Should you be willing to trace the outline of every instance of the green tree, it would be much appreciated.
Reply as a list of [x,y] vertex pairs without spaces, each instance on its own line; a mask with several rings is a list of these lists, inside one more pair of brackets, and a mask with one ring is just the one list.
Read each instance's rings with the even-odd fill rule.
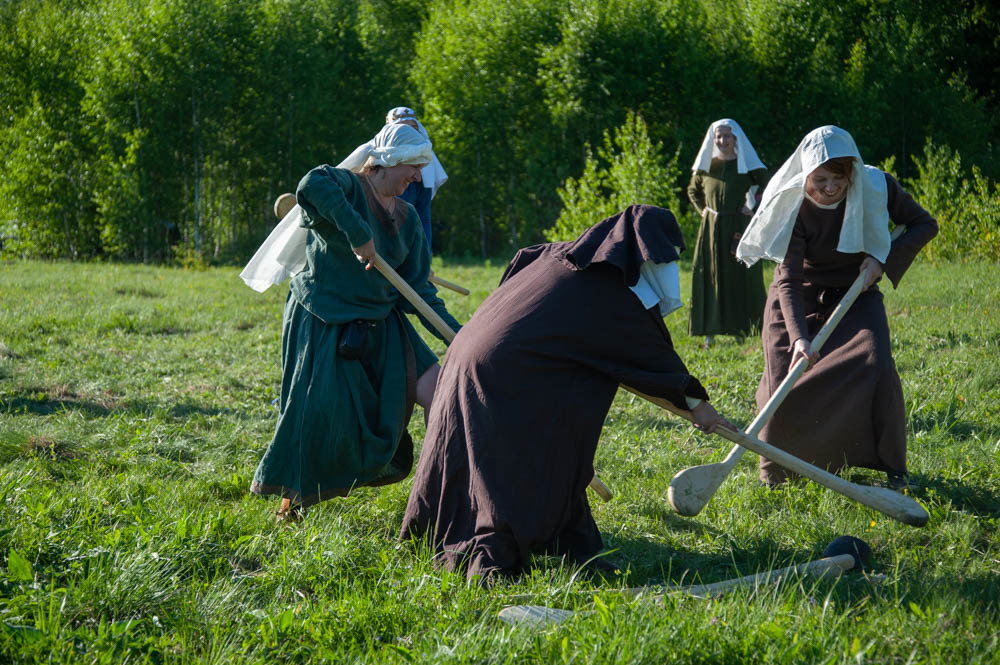
[[556,222],[545,234],[548,241],[561,241],[575,238],[592,225],[632,204],[648,204],[664,207],[676,212],[679,208],[678,190],[674,184],[681,173],[677,165],[679,150],[669,160],[664,156],[662,144],[650,140],[646,124],[641,116],[630,111],[624,124],[614,130],[612,134],[605,130],[602,146],[598,148],[595,155],[589,151],[581,178],[569,178],[558,191],[563,204],[563,209]]
[[435,201],[435,215],[442,225],[446,252],[475,247],[484,256],[502,247],[511,250],[536,237],[554,211],[553,193],[558,180],[559,157],[553,149],[553,132],[544,104],[544,92],[536,76],[540,47],[555,40],[555,3],[550,0],[511,2],[444,0],[433,5],[417,45],[412,78],[420,91],[424,120],[434,142],[435,149],[451,178],[445,194]]

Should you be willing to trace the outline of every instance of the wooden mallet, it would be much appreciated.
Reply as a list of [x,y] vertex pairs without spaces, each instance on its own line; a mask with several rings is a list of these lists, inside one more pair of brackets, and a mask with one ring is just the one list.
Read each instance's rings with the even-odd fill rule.
[[[851,569],[864,567],[871,559],[871,549],[865,541],[851,536],[841,536],[831,541],[822,554],[822,558],[805,563],[708,584],[667,587],[648,587],[628,588],[620,591],[636,597],[651,594],[653,599],[662,599],[665,595],[681,594],[713,599],[738,588],[756,588],[770,584],[776,584],[791,577],[818,577],[837,576]],[[574,615],[573,611],[534,605],[514,605],[500,611],[499,618],[507,623],[541,625],[562,622]]]
[[[807,462],[787,452],[740,431],[733,431],[724,427],[717,427],[715,434],[749,449],[776,462],[782,466],[821,485],[861,503],[903,523],[913,526],[924,526],[930,517],[925,509],[912,498],[889,489],[855,484]],[[681,410],[666,399],[646,395],[632,388],[624,386],[628,390],[679,416],[693,422],[693,418],[689,411]]]
[[[740,445],[736,445],[722,462],[686,468],[678,472],[671,480],[668,487],[668,499],[675,512],[685,516],[695,516],[704,508],[738,462],[746,449]],[[801,359],[793,365],[784,379],[746,430],[747,435],[755,437],[770,419],[809,365],[808,359]],[[869,274],[867,270],[859,275],[810,344],[809,355],[817,353],[863,289]]]

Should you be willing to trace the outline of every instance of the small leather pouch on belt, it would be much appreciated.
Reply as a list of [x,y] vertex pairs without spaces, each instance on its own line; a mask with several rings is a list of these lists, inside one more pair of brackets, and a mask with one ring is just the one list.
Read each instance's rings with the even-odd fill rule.
[[369,330],[376,325],[372,321],[361,319],[357,319],[342,325],[338,343],[338,356],[347,360],[357,360],[361,358],[363,354],[364,344]]
[[826,307],[831,307],[837,305],[849,289],[845,287],[826,287],[820,289],[817,294],[817,301],[822,305]]

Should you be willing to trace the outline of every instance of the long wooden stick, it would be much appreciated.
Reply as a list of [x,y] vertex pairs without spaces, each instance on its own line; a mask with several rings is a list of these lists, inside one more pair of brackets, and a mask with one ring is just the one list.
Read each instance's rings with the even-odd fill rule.
[[381,256],[377,252],[371,262],[374,266],[405,298],[412,305],[419,311],[449,343],[454,339],[456,333],[451,328]]
[[[436,328],[449,343],[453,340],[456,334],[448,325],[416,292],[377,252],[371,262],[375,268]],[[595,475],[590,482],[590,486],[604,501],[608,501],[612,496],[610,491],[604,483]]]
[[[624,592],[634,596],[638,596],[653,592],[652,599],[662,599],[665,595],[681,594],[704,598],[712,598],[720,596],[734,589],[747,587],[754,588],[770,584],[776,584],[790,577],[803,576],[817,577],[838,576],[855,566],[855,557],[850,554],[841,554],[787,567],[709,584],[659,588],[642,587],[634,589],[625,589]],[[525,623],[537,625],[562,622],[574,615],[575,611],[559,609],[536,605],[514,605],[501,610],[498,617],[507,623],[518,624]]]
[[434,275],[430,275],[429,280],[430,282],[442,287],[449,289],[467,297],[470,293],[470,291],[464,287]]
[[[719,426],[715,431],[717,435],[754,451],[801,475],[810,479],[825,487],[853,499],[903,523],[913,526],[923,526],[929,520],[929,515],[920,504],[911,498],[886,488],[858,485],[817,467],[783,450],[740,431],[734,431]],[[693,422],[691,412],[680,409],[667,400],[647,395],[626,386],[622,386],[627,390],[681,417]]]
[[[668,487],[668,500],[677,513],[687,516],[697,515],[709,501],[741,458],[746,449],[740,445],[736,445],[722,462],[683,469],[672,478]],[[790,392],[797,381],[809,366],[808,359],[801,359],[795,363],[779,386],[745,431],[749,436],[756,436],[773,415]],[[810,344],[809,349],[810,355],[818,352],[834,329],[862,291],[870,273],[866,270],[859,275]]]

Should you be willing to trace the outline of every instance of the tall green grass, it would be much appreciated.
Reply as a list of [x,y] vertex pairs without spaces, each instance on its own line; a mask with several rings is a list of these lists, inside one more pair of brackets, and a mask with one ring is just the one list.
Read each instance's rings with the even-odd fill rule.
[[[997,662],[1000,559],[1000,421],[999,318],[1000,285],[994,264],[916,265],[885,301],[907,402],[911,472],[923,487],[914,493],[932,515],[924,529],[905,526],[805,481],[771,493],[756,483],[755,460],[749,454],[700,516],[690,519],[673,515],[666,500],[667,482],[682,467],[720,460],[729,446],[622,392],[609,413],[596,463],[616,495],[612,502],[591,504],[621,576],[607,581],[582,578],[557,559],[539,557],[522,581],[484,591],[432,566],[431,552],[395,540],[411,481],[323,503],[295,528],[274,527],[275,501],[248,495],[249,481],[275,425],[283,287],[257,295],[239,283],[236,268],[195,271],[139,266],[26,262],[0,265],[0,662],[92,663],[461,662],[512,663],[946,663]],[[827,542],[840,533],[860,536],[874,547],[873,570],[834,581],[801,579],[710,600],[671,596],[661,603],[631,600],[613,590],[624,585],[718,580],[816,558]],[[718,408],[736,422],[748,423],[762,363],[759,338],[721,341],[708,352],[688,337],[683,310],[666,319],[676,345],[692,372],[703,379]],[[436,273],[473,289],[470,298],[442,293],[456,317],[463,321],[495,286],[503,265],[435,262]],[[532,602],[582,611],[566,624],[534,630],[507,626],[495,617],[502,606]],[[849,478],[876,483],[881,475],[852,469]],[[417,441],[423,436],[420,413],[410,423]]]

